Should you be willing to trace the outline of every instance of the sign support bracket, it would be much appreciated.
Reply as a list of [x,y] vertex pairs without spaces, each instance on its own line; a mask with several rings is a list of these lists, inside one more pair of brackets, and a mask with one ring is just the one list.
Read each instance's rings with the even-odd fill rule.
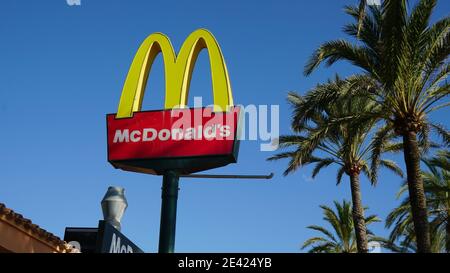
[[236,179],[270,179],[273,177],[273,173],[266,175],[223,175],[201,174],[197,174],[181,175],[177,172],[173,170],[169,170],[163,174],[162,191],[161,219],[160,226],[159,253],[174,253],[176,223],[177,203],[179,187],[179,177],[194,178],[213,178]]
[[275,174],[271,173],[267,175],[240,175],[234,174],[230,175],[222,174],[192,174],[180,175],[180,177],[187,178],[196,178],[217,179],[265,179],[269,179],[273,178],[274,175]]

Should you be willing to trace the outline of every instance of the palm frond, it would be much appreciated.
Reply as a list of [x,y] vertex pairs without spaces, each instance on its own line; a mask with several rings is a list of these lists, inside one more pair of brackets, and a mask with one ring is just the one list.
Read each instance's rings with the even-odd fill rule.
[[369,48],[357,46],[350,43],[344,40],[336,40],[322,44],[313,54],[310,58],[308,62],[305,66],[304,73],[306,75],[310,75],[322,62],[326,61],[326,66],[330,66],[336,62],[340,60],[346,60],[357,66],[362,68],[368,72],[372,72],[372,64],[376,62],[372,59],[372,55]]
[[329,239],[326,240],[330,240],[334,242],[338,242],[337,241],[333,234],[325,228],[320,226],[315,225],[311,225],[306,228],[321,232],[322,233]]
[[386,124],[378,129],[375,133],[370,145],[372,149],[371,158],[371,165],[372,183],[375,184],[378,173],[379,167],[381,163],[381,154],[386,150],[386,145],[390,144],[389,141],[393,136],[392,131],[393,127],[389,124]]
[[443,126],[445,125],[430,123],[429,125],[435,130],[438,135],[440,135],[443,141],[446,145],[450,145],[450,134],[448,130]]
[[315,178],[318,173],[319,173],[321,169],[330,165],[330,164],[337,163],[335,159],[331,158],[324,158],[316,164],[313,170],[312,174],[312,178]]
[[336,181],[336,185],[339,185],[341,183],[342,177],[345,172],[345,167],[343,166],[341,167],[340,167],[337,173]]
[[399,176],[402,177],[404,176],[404,174],[402,170],[394,161],[385,159],[381,159],[383,160],[380,160],[380,165],[384,166],[385,167],[393,172]]

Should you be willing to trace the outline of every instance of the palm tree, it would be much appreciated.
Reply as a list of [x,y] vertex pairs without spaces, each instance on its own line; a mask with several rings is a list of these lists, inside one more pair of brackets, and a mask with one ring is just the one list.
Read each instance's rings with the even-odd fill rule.
[[[420,158],[418,137],[426,141],[430,127],[442,136],[446,143],[450,143],[450,134],[442,125],[431,123],[427,118],[428,114],[440,108],[448,106],[450,102],[443,102],[444,98],[449,95],[449,85],[446,80],[450,70],[450,65],[447,60],[450,50],[450,17],[445,17],[430,26],[430,18],[438,0],[421,0],[410,11],[407,7],[407,0],[384,0],[381,6],[369,6],[368,11],[361,9],[367,1],[360,1],[360,7],[346,6],[345,11],[355,19],[355,23],[345,26],[344,31],[357,41],[338,40],[325,42],[314,53],[305,67],[305,74],[310,75],[323,61],[329,66],[340,60],[346,60],[363,70],[365,78],[372,82],[373,88],[360,89],[361,94],[366,94],[373,97],[375,102],[380,105],[380,111],[372,114],[384,120],[385,124],[376,135],[379,143],[392,132],[402,138],[404,158],[406,165],[408,186],[414,226],[419,252],[430,252],[430,244],[428,215],[422,177],[420,173]],[[329,97],[325,97],[317,103],[330,103]]]
[[[333,232],[321,226],[316,225],[308,226],[307,228],[320,232],[323,237],[313,237],[305,241],[301,248],[304,249],[310,247],[309,253],[353,253],[358,252],[356,242],[357,240],[354,232],[354,228],[351,205],[350,202],[343,200],[342,204],[336,201],[334,201],[336,212],[332,209],[324,205],[321,205],[324,215],[323,219],[329,223],[333,228]],[[368,224],[381,221],[374,215],[371,215],[365,219],[365,223]],[[373,234],[369,231],[367,232],[371,235]],[[372,236],[368,239],[372,241]]]
[[[276,160],[286,158],[291,159],[284,175],[288,174],[302,166],[309,164],[316,164],[312,174],[313,178],[324,168],[334,164],[338,165],[337,184],[339,184],[344,174],[349,176],[353,207],[353,217],[358,252],[367,252],[367,238],[363,206],[361,199],[360,182],[360,172],[364,173],[372,182],[376,183],[376,178],[372,173],[368,163],[370,157],[371,147],[368,142],[369,134],[376,121],[369,119],[365,122],[356,124],[348,117],[360,113],[364,115],[376,110],[376,104],[366,97],[353,96],[349,91],[347,97],[341,96],[331,104],[327,104],[307,113],[303,112],[306,103],[317,97],[331,93],[343,93],[345,89],[353,88],[348,81],[336,77],[336,79],[320,85],[310,91],[303,97],[295,93],[289,93],[288,100],[294,108],[294,113],[292,126],[297,135],[280,136],[279,141],[279,148],[295,147],[295,151],[283,152],[269,158],[269,160]],[[380,160],[380,164],[403,176],[401,169],[391,160]],[[315,152],[321,152],[320,156]]]
[[423,174],[426,194],[427,192],[427,200],[431,215],[433,215],[434,219],[431,223],[433,228],[436,228],[442,231],[445,236],[445,241],[446,251],[450,253],[450,151],[446,150],[438,152],[437,156],[430,159],[423,160],[430,171]]
[[[414,240],[412,241],[405,240],[401,240],[398,245],[390,239],[378,238],[377,236],[376,240],[380,243],[383,248],[391,250],[392,252],[403,253],[412,253],[417,252],[417,246]],[[445,247],[445,234],[441,230],[437,230],[430,233],[431,245],[431,252],[436,253],[446,252]],[[414,236],[413,226],[411,225],[407,232],[406,236]]]
[[[428,168],[430,172],[422,172],[424,184],[424,188],[427,200],[431,230],[431,248],[432,252],[450,252],[450,152],[446,150],[441,150],[435,157],[422,160]],[[401,249],[409,248],[411,246],[415,246],[416,237],[413,231],[413,225],[410,202],[407,196],[399,206],[392,211],[388,216],[386,222],[387,228],[394,226],[389,238],[389,242],[393,244],[396,241],[400,240]],[[397,195],[399,198],[406,190],[407,184],[405,183],[402,187]]]

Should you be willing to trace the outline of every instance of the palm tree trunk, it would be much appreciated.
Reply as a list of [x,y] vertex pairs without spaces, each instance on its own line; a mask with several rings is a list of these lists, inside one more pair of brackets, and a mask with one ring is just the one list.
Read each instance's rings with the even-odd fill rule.
[[359,253],[368,253],[367,233],[365,219],[364,215],[364,211],[361,200],[361,192],[360,187],[359,174],[353,171],[349,174],[350,178],[351,191],[352,197],[352,213],[357,244],[357,248]]
[[447,215],[446,230],[446,252],[449,253],[450,253],[450,205],[449,208],[447,211]]
[[417,244],[417,251],[423,253],[431,253],[430,238],[430,233],[426,203],[426,199],[424,191],[423,181],[420,172],[420,156],[417,139],[416,138],[416,132],[412,131],[408,131],[403,134],[403,141],[404,155],[407,172],[407,177],[410,201],[411,208]]

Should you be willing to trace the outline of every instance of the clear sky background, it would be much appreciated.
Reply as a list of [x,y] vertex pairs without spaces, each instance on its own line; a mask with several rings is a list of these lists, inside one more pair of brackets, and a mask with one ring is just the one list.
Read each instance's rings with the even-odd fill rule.
[[[323,41],[343,37],[341,27],[351,19],[342,12],[344,4],[355,4],[356,0],[334,1],[157,1],[81,0],[81,6],[68,6],[65,0],[38,1],[6,0],[0,4],[0,173],[0,201],[44,228],[63,238],[65,227],[95,227],[102,217],[100,202],[109,185],[124,186],[129,205],[122,222],[124,234],[147,252],[156,252],[158,244],[161,196],[161,177],[132,173],[114,169],[106,160],[106,133],[105,114],[116,112],[122,87],[134,54],[145,37],[154,32],[163,32],[169,36],[176,50],[191,32],[199,28],[208,28],[219,41],[228,66],[235,102],[242,104],[280,104],[280,131],[284,134],[290,133],[290,109],[285,100],[288,91],[304,92],[338,72],[344,76],[358,71],[344,63],[329,68],[321,68],[307,78],[302,75],[303,67],[311,53]],[[269,181],[210,180],[180,179],[176,243],[176,252],[300,252],[302,242],[316,233],[305,228],[312,224],[323,224],[320,204],[332,205],[333,200],[351,199],[348,178],[339,186],[335,186],[336,168],[328,168],[312,181],[310,168],[305,168],[287,177],[281,176],[287,161],[267,162],[270,152],[259,152],[259,141],[244,141],[241,145],[239,162],[208,173],[245,174],[266,174],[274,171],[275,177]],[[398,202],[394,197],[402,180],[383,169],[377,186],[373,187],[362,177],[362,202],[370,208],[368,212],[383,219]],[[143,109],[159,109],[163,107],[164,80],[162,59],[158,57],[149,79]],[[203,102],[212,103],[208,56],[204,51],[199,57],[192,80],[190,96],[203,96]],[[434,15],[434,20],[449,14],[450,1],[440,0]],[[430,117],[448,126],[449,109],[445,109]],[[371,229],[378,235],[388,236],[383,222],[372,225]],[[392,156],[403,166],[402,156]]]

